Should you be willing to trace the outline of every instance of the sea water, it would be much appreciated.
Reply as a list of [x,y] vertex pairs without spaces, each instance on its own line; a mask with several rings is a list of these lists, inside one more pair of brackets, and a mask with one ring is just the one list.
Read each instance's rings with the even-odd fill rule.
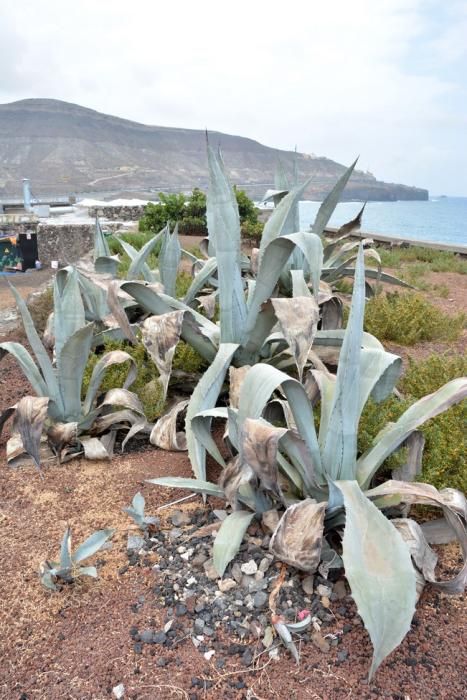
[[[467,246],[467,197],[434,197],[428,201],[368,202],[366,206],[362,219],[361,231],[386,235],[458,246]],[[338,204],[329,224],[330,227],[338,227],[354,218],[362,206],[362,202],[346,202]],[[313,222],[319,207],[320,202],[302,201],[300,205],[301,230],[307,230]]]

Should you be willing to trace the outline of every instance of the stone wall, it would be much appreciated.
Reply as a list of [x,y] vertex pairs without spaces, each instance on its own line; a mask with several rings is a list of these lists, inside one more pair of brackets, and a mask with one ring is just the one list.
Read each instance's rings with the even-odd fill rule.
[[96,215],[103,218],[115,221],[138,221],[144,214],[145,205],[137,205],[133,206],[114,206],[92,207],[88,208],[88,215],[94,218]]
[[52,260],[57,260],[60,266],[75,262],[92,249],[94,242],[94,232],[95,228],[93,224],[69,224],[57,225],[44,223],[39,225],[37,229],[38,257],[43,265],[50,265]]

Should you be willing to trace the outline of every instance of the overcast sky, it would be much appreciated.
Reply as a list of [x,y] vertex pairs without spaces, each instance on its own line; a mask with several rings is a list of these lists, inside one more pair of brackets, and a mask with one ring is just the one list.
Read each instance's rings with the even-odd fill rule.
[[324,155],[347,165],[360,153],[359,168],[371,170],[379,179],[430,188],[433,194],[467,195],[467,0],[289,0],[285,1],[167,0],[40,0],[3,0],[0,27],[0,103],[31,97],[44,97],[60,99],[149,124],[216,130],[252,137],[266,145]]

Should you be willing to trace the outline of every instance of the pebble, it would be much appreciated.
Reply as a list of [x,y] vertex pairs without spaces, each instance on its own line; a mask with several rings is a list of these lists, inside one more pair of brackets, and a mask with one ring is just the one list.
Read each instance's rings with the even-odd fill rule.
[[185,561],[189,561],[194,551],[194,550],[192,547],[185,552],[181,554],[181,559]]
[[[242,665],[245,666],[250,666],[253,660],[253,652],[248,647],[243,654],[241,660]],[[244,685],[241,687],[245,687]]]
[[233,589],[237,587],[237,583],[232,579],[228,578],[224,579],[220,579],[217,584],[220,591],[224,593],[228,592]]
[[203,566],[206,577],[211,580],[215,580],[219,578],[219,575],[217,571],[214,566],[213,560],[211,559],[210,559],[205,562]]
[[244,574],[248,575],[252,575],[256,573],[258,569],[258,566],[256,562],[252,559],[241,565],[241,570]]
[[162,631],[153,634],[153,643],[158,644],[165,644],[167,637],[166,633]]
[[196,618],[194,622],[193,629],[195,634],[198,635],[202,634],[205,626],[205,623],[203,619],[199,618]]
[[143,537],[139,535],[129,533],[127,540],[127,550],[138,551],[144,547],[145,541]]
[[232,578],[236,581],[237,584],[240,584],[242,581],[243,574],[240,566],[236,561],[232,566],[231,570],[231,574]]
[[145,629],[147,630],[143,630],[140,634],[140,641],[145,644],[149,644],[153,642],[153,631],[149,629]]
[[337,600],[341,600],[344,599],[347,595],[347,591],[345,582],[342,578],[334,584],[333,589],[333,595]]
[[170,540],[173,541],[177,539],[183,535],[182,530],[178,528],[173,528],[169,531],[168,535]]
[[340,663],[344,662],[347,658],[349,653],[348,650],[344,649],[343,649],[339,651],[337,655],[337,661]]
[[320,584],[319,583],[316,590],[317,594],[321,597],[327,597],[329,598],[332,593],[332,587],[326,585]]
[[183,616],[187,613],[187,609],[186,605],[182,604],[177,604],[175,607],[175,615],[181,617],[179,616]]
[[314,576],[312,575],[307,575],[302,581],[302,588],[306,595],[313,595],[314,587]]
[[258,567],[258,571],[264,573],[268,570],[272,562],[272,559],[268,557],[263,557],[260,562],[259,566]]
[[201,569],[208,558],[204,553],[200,552],[194,556],[191,562],[191,566],[194,568]]
[[266,603],[268,599],[268,595],[263,591],[259,591],[254,595],[253,600],[253,604],[255,608],[262,608]]
[[163,657],[158,657],[156,663],[157,666],[159,667],[163,667],[167,666],[168,662],[168,660]]
[[112,688],[112,693],[116,699],[116,700],[120,700],[124,697],[125,693],[125,688],[123,682]]
[[135,642],[133,646],[134,652],[137,654],[141,654],[143,646],[141,642]]

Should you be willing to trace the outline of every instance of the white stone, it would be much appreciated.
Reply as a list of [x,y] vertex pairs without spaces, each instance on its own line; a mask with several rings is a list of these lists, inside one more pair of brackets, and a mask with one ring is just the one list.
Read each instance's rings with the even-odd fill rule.
[[209,661],[215,653],[215,650],[209,650],[203,654],[204,658]]
[[112,693],[116,699],[117,700],[121,700],[124,696],[125,692],[125,688],[123,683],[120,683],[112,689]]
[[256,562],[252,559],[247,562],[241,565],[241,570],[244,574],[248,575],[252,575],[256,573],[258,569]]

